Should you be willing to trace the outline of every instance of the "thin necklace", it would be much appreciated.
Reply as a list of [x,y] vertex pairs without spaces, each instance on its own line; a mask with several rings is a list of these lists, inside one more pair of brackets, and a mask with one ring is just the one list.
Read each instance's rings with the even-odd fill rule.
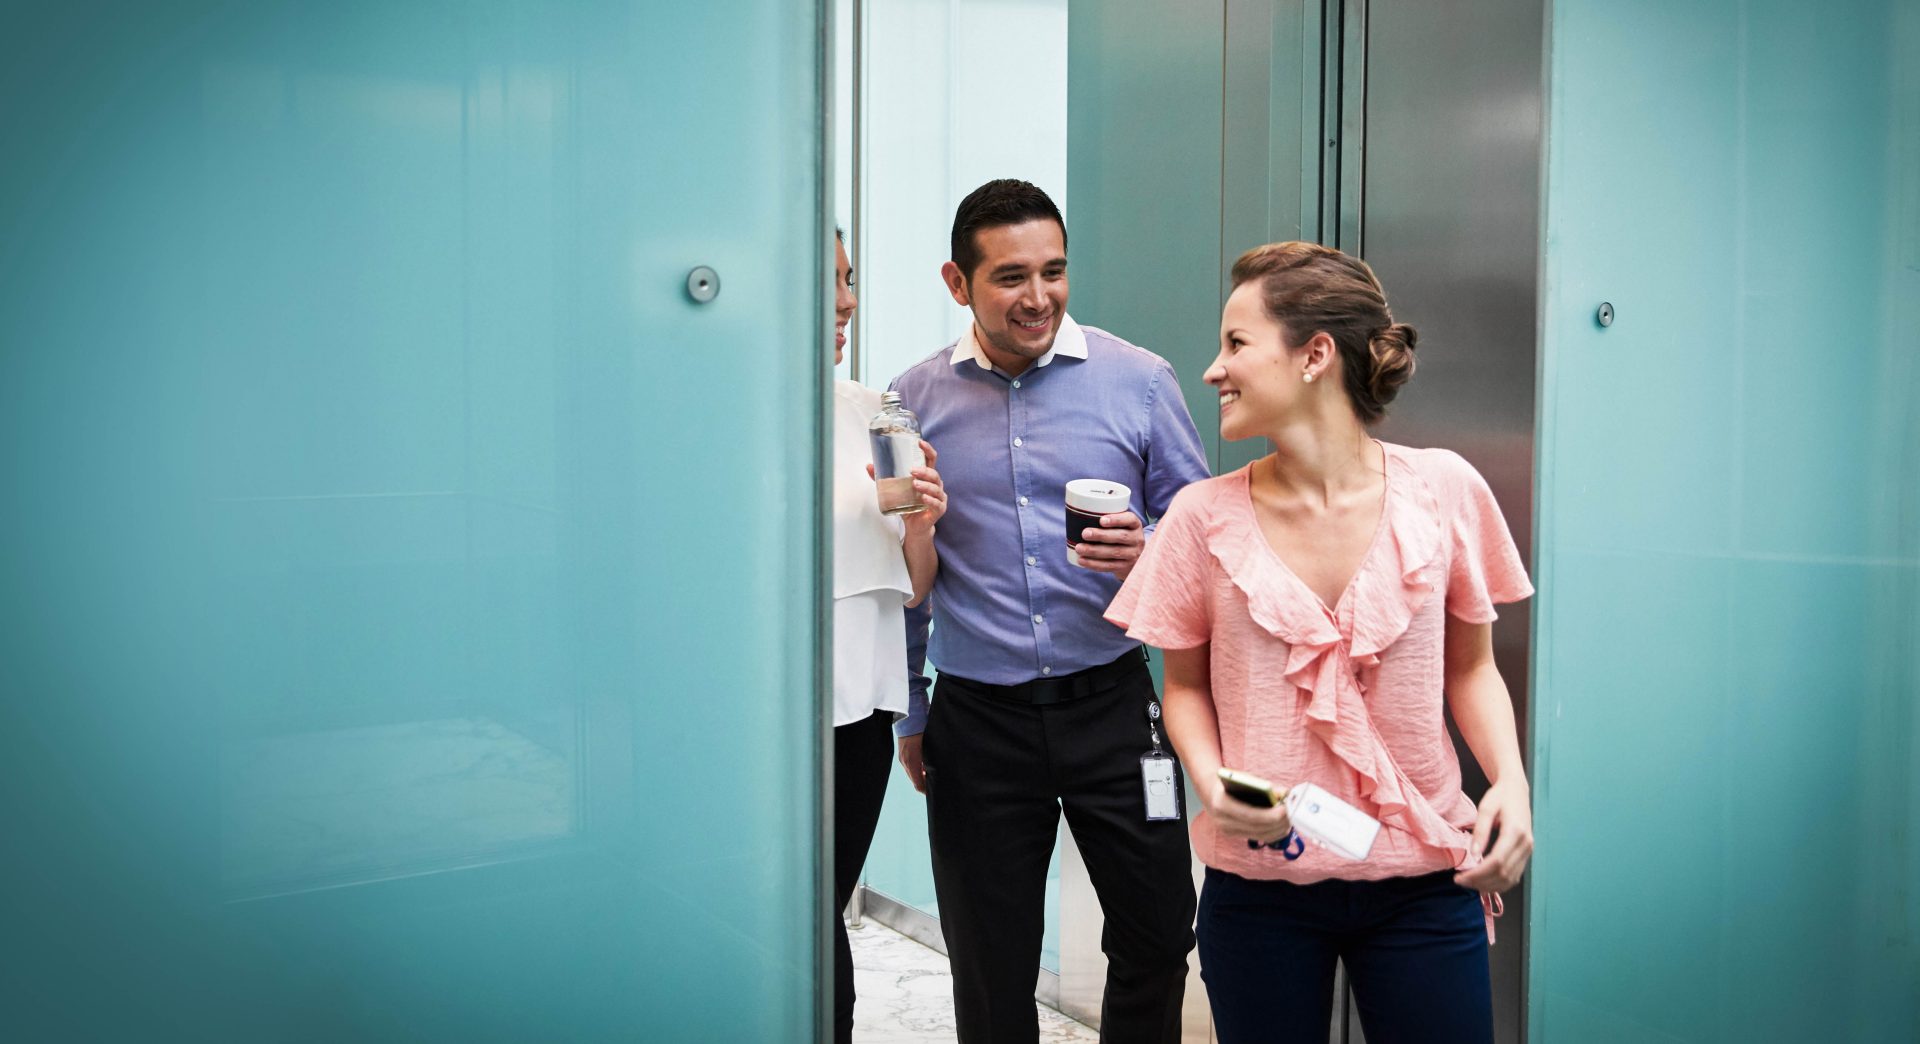
[[[1369,446],[1379,445],[1378,440],[1367,435],[1356,458],[1360,472],[1384,476],[1386,472],[1386,457],[1384,446],[1381,447],[1382,465],[1376,470],[1367,459],[1366,451]],[[1277,450],[1263,458],[1268,463],[1269,483],[1277,491],[1281,486],[1278,471],[1278,460],[1279,454]]]

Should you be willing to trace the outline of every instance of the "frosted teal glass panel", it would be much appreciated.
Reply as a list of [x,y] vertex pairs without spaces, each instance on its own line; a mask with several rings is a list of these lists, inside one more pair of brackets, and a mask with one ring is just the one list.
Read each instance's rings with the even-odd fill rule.
[[[0,628],[1,1038],[9,1040],[377,1041],[812,1040],[821,981],[818,436],[824,385],[820,4],[786,0],[670,5],[605,2],[15,4],[0,44]],[[700,307],[683,290],[693,265],[718,269],[722,295]]]
[[[1920,340],[1914,333],[1920,299],[1920,12],[1897,0],[1817,6],[1732,0],[1686,5],[1559,0],[1552,5],[1539,527],[1540,596],[1534,737],[1539,848],[1532,885],[1531,1032],[1539,1040],[1911,1040],[1920,1035],[1916,835],[1920,835],[1920,715],[1920,477]],[[1604,330],[1592,317],[1605,300],[1619,317]]]

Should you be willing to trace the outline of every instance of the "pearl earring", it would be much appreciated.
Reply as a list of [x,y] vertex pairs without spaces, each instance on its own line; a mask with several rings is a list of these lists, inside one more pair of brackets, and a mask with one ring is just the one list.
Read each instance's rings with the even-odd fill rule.
[[1314,374],[1310,372],[1305,372],[1303,375],[1303,382],[1311,383],[1314,379]]

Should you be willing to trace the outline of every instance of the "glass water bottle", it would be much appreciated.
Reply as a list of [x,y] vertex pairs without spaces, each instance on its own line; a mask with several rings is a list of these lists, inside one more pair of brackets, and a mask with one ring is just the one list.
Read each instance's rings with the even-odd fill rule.
[[920,426],[917,416],[901,404],[900,393],[887,390],[882,397],[882,408],[869,423],[879,507],[884,515],[905,515],[923,511],[926,507],[914,487],[912,469],[925,466],[925,456],[920,447]]

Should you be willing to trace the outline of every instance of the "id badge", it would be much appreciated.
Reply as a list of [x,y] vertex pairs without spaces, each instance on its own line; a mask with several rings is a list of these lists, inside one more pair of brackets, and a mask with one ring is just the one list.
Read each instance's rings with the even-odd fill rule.
[[1157,751],[1141,756],[1141,761],[1146,817],[1149,822],[1181,819],[1175,760],[1167,754]]

